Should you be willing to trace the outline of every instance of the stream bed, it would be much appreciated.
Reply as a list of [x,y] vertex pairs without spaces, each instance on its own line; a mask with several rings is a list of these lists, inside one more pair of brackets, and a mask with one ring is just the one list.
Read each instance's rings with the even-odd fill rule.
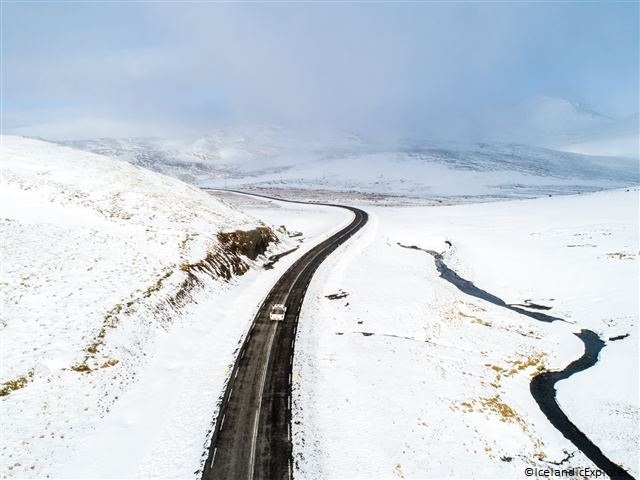
[[[578,359],[573,361],[562,370],[543,372],[533,377],[530,384],[530,391],[543,413],[554,427],[559,431],[599,468],[605,472],[611,479],[634,480],[633,476],[605,456],[602,452],[576,425],[572,423],[560,407],[556,398],[556,383],[591,367],[597,363],[599,354],[606,344],[595,332],[584,329],[577,333],[573,333],[583,342],[585,349],[584,354]],[[400,247],[424,251],[433,257],[436,268],[441,278],[454,285],[457,289],[466,294],[529,317],[542,322],[565,321],[561,318],[552,316],[538,311],[530,311],[520,306],[508,304],[500,298],[478,287],[472,282],[461,277],[453,270],[447,266],[441,253],[415,246],[408,246],[398,243]]]

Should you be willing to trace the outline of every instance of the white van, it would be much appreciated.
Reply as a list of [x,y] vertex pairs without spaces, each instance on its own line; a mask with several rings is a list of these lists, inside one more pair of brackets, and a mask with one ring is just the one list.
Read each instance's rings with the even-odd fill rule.
[[281,304],[275,304],[271,306],[270,316],[270,320],[275,321],[280,321],[284,320],[286,313],[286,309],[285,305]]

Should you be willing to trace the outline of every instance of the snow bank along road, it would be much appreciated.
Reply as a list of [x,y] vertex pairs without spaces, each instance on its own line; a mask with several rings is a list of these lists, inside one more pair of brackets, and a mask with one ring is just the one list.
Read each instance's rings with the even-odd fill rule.
[[[291,415],[291,381],[294,344],[299,314],[308,285],[315,271],[326,257],[363,227],[369,218],[366,212],[352,207],[328,204],[320,204],[348,209],[355,214],[353,222],[309,251],[288,269],[270,291],[257,314],[239,353],[223,398],[213,434],[208,458],[203,469],[203,480],[224,478],[245,479],[274,479],[291,478],[292,472]],[[270,321],[269,316],[270,305],[283,302],[288,308],[284,321]]]

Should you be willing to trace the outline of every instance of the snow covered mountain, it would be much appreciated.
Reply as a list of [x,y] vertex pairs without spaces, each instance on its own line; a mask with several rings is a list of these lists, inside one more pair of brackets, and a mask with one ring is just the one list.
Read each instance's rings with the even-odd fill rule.
[[564,99],[545,96],[536,96],[522,102],[511,108],[499,112],[488,126],[487,138],[494,141],[524,143],[564,151],[593,155],[623,157],[638,159],[640,135],[638,114],[620,118],[612,118],[601,114],[588,107]]
[[187,141],[172,141],[152,139],[100,139],[71,142],[75,147],[114,156],[204,187],[271,188],[289,187],[427,198],[440,197],[528,197],[559,193],[573,193],[633,185],[640,182],[637,159],[583,155],[544,148],[502,143],[458,144],[437,142],[403,141],[387,142],[373,141],[357,136],[335,134],[323,137],[300,137],[281,129],[246,129],[239,131],[220,131],[199,139]]
[[[206,299],[221,299],[243,273],[258,271],[265,254],[292,247],[288,241],[261,222],[194,187],[122,161],[32,139],[2,136],[2,173],[0,193],[0,215],[2,230],[2,335],[0,393],[3,412],[2,456],[2,477],[44,477],[43,468],[51,472],[96,425],[131,385],[167,329],[176,324],[199,325],[198,337],[210,332],[216,336],[210,347],[231,354],[245,324],[222,317],[193,315],[194,305]],[[201,421],[202,439],[195,441],[200,449],[218,392],[213,388]],[[156,377],[155,382],[167,381],[167,375]]]
[[565,151],[587,154],[598,155],[613,155],[621,157],[634,158],[640,158],[639,121],[638,113],[600,127],[589,135],[583,135],[564,145],[559,145],[558,148]]
[[274,127],[246,127],[213,131],[202,137],[179,139],[141,138],[102,138],[64,142],[64,144],[80,149],[117,158],[195,183],[201,179],[214,178],[232,178],[272,171],[277,171],[306,160],[313,160],[327,156],[334,156],[342,152],[360,151],[364,148],[362,139],[352,135],[326,134],[309,136],[301,133]]
[[[528,197],[559,193],[574,193],[630,185],[639,181],[636,161],[577,155],[530,147],[511,145],[477,145],[470,147],[461,146],[452,148],[406,147],[402,151],[359,153],[295,165],[279,171],[257,172],[247,178],[225,179],[224,184],[263,188],[287,186],[307,188],[407,196],[419,198],[448,197]],[[221,178],[206,182],[210,185],[221,186]]]
[[574,137],[590,131],[610,123],[612,119],[604,116],[588,108],[564,99],[542,96],[536,96],[525,100],[511,108],[502,112],[502,119],[504,123],[501,128],[506,138],[512,138],[530,143],[562,141],[570,140]]

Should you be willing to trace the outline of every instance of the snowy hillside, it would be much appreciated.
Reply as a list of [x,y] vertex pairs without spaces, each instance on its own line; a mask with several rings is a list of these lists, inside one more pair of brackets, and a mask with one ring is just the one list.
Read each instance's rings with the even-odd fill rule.
[[[605,342],[596,365],[557,383],[558,402],[571,421],[613,461],[638,478],[638,334],[639,190],[631,189],[585,195],[455,206],[383,207],[367,206],[371,219],[364,229],[320,266],[308,290],[297,335],[293,377],[294,400],[293,427],[295,465],[298,478],[525,478],[525,467],[549,468],[596,467],[559,432],[540,411],[529,390],[532,376],[544,370],[560,370],[583,354],[584,346],[574,334],[589,328]],[[467,294],[442,277],[428,251],[442,252],[445,264],[484,291],[483,299]]]
[[502,111],[497,115],[498,121],[497,129],[502,134],[498,136],[504,139],[509,138],[521,142],[532,144],[544,143],[549,144],[567,143],[582,135],[612,123],[611,119],[581,105],[576,104],[564,99],[539,95],[529,98],[510,108]]
[[635,114],[619,121],[611,122],[607,125],[602,126],[588,135],[583,135],[573,139],[573,141],[566,142],[557,146],[560,150],[583,154],[599,155],[603,156],[610,155],[621,157],[636,158],[640,158],[640,124],[638,114]]
[[489,130],[488,137],[494,141],[515,142],[589,155],[624,157],[638,159],[640,135],[638,114],[620,118],[608,117],[584,106],[570,102],[564,99],[544,96],[537,96],[526,100],[512,108],[504,110],[495,115],[495,120],[484,127]]
[[640,183],[637,161],[585,156],[517,145],[475,145],[448,147],[408,146],[399,152],[353,153],[295,165],[279,171],[255,172],[242,178],[202,180],[205,185],[257,188],[292,187],[338,191],[351,191],[425,198],[458,197],[462,198],[485,197],[493,198],[532,197],[550,194],[584,192]]
[[[194,302],[228,297],[241,277],[256,275],[267,254],[292,248],[291,242],[264,224],[192,186],[121,161],[31,139],[3,136],[0,214],[2,229],[2,333],[0,396],[2,403],[2,477],[42,477],[56,470],[97,427],[134,384],[170,328],[196,325],[201,338],[214,334],[207,342],[217,353],[213,356],[207,347],[205,362],[230,363],[235,345],[252,316],[251,312],[272,280],[257,290],[245,290],[253,296],[235,311],[247,313],[238,317],[193,315]],[[208,383],[205,397],[195,393],[190,408],[196,421],[190,442],[195,445],[195,457],[181,463],[197,468],[215,403],[225,378],[221,369],[215,369],[213,380],[193,371],[191,384]],[[154,377],[156,389],[167,381],[177,382],[168,369]],[[138,407],[153,405],[152,398],[146,398]],[[77,474],[77,465],[61,475]],[[165,403],[172,398],[167,395],[157,399]],[[153,390],[147,390],[144,395],[153,397]],[[181,352],[180,345],[173,344],[174,350]],[[150,429],[141,430],[150,438]],[[119,443],[112,438],[106,445]],[[181,357],[188,359],[188,348]]]
[[303,161],[335,156],[338,152],[359,150],[363,147],[359,138],[351,135],[329,134],[311,136],[285,129],[273,127],[246,127],[213,131],[202,137],[181,139],[137,138],[104,138],[70,141],[64,143],[76,148],[117,158],[180,178],[191,183],[198,183],[202,180],[221,178],[236,178],[281,170]]
[[322,137],[296,137],[293,132],[275,129],[246,129],[215,132],[204,138],[188,141],[176,141],[145,139],[101,139],[71,142],[75,147],[117,157],[204,187],[274,188],[287,187],[348,192],[358,192],[421,198],[458,197],[494,198],[529,197],[560,193],[576,193],[631,185],[640,183],[637,159],[589,156],[530,146],[498,143],[486,144],[459,144],[403,140],[385,144],[356,136],[334,134]]

